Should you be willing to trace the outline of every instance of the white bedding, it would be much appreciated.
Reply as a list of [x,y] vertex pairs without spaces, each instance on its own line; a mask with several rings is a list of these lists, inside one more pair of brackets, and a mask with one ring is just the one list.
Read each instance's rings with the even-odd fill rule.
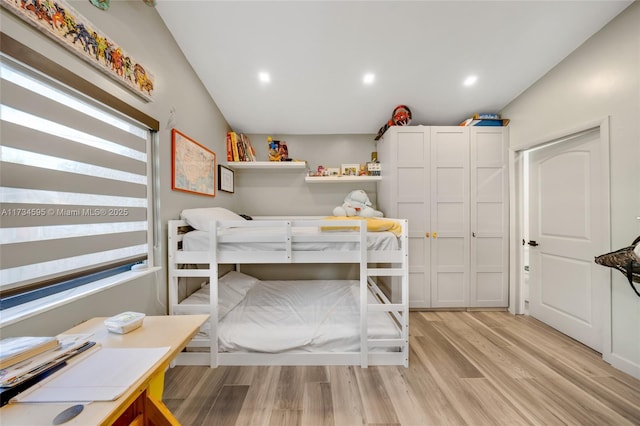
[[[259,281],[248,290],[245,297],[221,319],[218,326],[219,344],[219,352],[264,352],[271,353],[316,351],[337,352],[359,351],[360,346],[359,319],[359,282],[354,280],[348,281],[340,280],[318,281]],[[388,314],[384,312],[371,312],[368,318],[369,338],[397,338],[401,335]],[[207,285],[181,303],[208,304],[208,289]],[[225,292],[220,291],[221,305],[230,303],[223,300]],[[375,301],[374,295],[369,292],[370,304]]]
[[[386,231],[380,232],[367,232],[367,250],[374,251],[397,250],[399,246],[398,238],[392,232]],[[298,251],[351,250],[357,248],[357,243],[351,242],[337,242],[313,241],[295,242],[292,243],[292,249]],[[194,230],[183,235],[183,250],[188,251],[209,251],[209,231]],[[232,251],[263,250],[284,250],[284,243],[258,242],[247,242],[245,243],[235,242],[231,244],[220,244],[218,249]],[[294,227],[292,230],[294,236],[309,236],[327,234],[314,227]],[[237,228],[223,231],[220,235],[227,235],[234,232],[249,232],[253,235],[266,234],[274,231],[269,228],[253,228],[247,229]]]

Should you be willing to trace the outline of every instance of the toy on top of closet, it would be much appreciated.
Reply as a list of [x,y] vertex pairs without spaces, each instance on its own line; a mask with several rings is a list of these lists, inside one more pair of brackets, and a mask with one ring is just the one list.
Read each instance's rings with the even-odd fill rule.
[[379,217],[383,217],[383,213],[373,208],[368,196],[364,190],[353,190],[346,196],[342,205],[334,208],[333,213],[334,216],[344,216]]
[[374,140],[379,140],[390,126],[405,126],[411,124],[412,115],[411,110],[405,105],[397,105],[393,111],[392,116],[385,125],[380,128]]

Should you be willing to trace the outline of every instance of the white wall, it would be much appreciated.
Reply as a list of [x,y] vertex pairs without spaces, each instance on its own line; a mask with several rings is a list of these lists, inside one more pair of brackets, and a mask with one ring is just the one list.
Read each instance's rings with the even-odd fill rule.
[[166,222],[172,218],[177,218],[182,208],[220,205],[234,208],[237,198],[223,192],[214,198],[188,194],[171,190],[171,133],[167,125],[171,108],[176,110],[176,128],[222,156],[225,152],[225,137],[229,126],[185,59],[154,8],[141,1],[112,1],[108,11],[103,11],[83,0],[68,2],[82,15],[153,73],[155,85],[152,102],[146,102],[43,34],[4,9],[0,7],[0,27],[3,32],[111,93],[160,122],[159,143],[160,172],[159,176],[160,196],[160,209],[157,213],[162,225],[162,234],[158,236],[157,264],[163,266],[163,270],[154,275],[142,278],[3,328],[3,336],[34,333],[41,334],[56,334],[90,317],[111,315],[127,310],[136,310],[150,314],[164,314],[166,310]]
[[[283,172],[279,170],[271,171],[248,171],[242,170],[235,173],[237,188],[241,202],[240,207],[244,213],[251,215],[331,215],[334,208],[342,204],[346,195],[354,189],[364,189],[372,203],[376,202],[375,183],[325,183],[313,184],[305,183],[305,170]],[[375,150],[375,135],[270,135],[275,140],[283,140],[287,142],[290,158],[306,160],[311,170],[316,170],[319,165],[327,167],[339,167],[343,164],[364,164],[371,159],[371,152]],[[249,135],[259,160],[268,160],[266,135],[255,135]]]
[[[253,215],[298,215],[327,216],[332,215],[334,208],[342,204],[346,195],[354,189],[362,189],[366,191],[372,203],[376,203],[376,183],[316,183],[310,184],[305,182],[306,169],[289,171],[275,170],[239,170],[235,172],[236,190],[240,197],[239,213]],[[286,140],[290,158],[308,161],[310,170],[317,170],[318,165],[329,167],[339,167],[343,164],[363,164],[370,160],[371,152],[375,150],[375,135],[288,135],[272,134],[273,140]],[[262,279],[357,279],[359,270],[356,265],[243,265],[241,270]],[[268,160],[267,147],[267,135],[249,134],[259,160],[264,161]]]
[[[510,144],[513,149],[546,140],[552,135],[558,135],[587,123],[610,117],[611,245],[612,250],[629,245],[640,232],[640,191],[640,2],[635,2],[621,14],[532,86],[503,109],[503,116],[510,118]],[[621,273],[613,271],[611,316],[612,328],[612,353],[610,361],[618,367],[640,378],[640,299],[632,291]]]

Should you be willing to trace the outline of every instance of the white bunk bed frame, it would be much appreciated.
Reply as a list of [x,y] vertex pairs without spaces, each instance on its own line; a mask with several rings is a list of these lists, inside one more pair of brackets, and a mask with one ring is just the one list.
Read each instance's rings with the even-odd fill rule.
[[[330,220],[314,217],[301,217],[285,219],[278,217],[258,217],[247,221],[213,221],[210,225],[210,249],[206,251],[183,251],[181,247],[185,230],[191,229],[185,220],[169,220],[168,226],[169,315],[205,313],[210,314],[210,330],[207,338],[194,337],[186,348],[209,348],[209,352],[182,352],[176,359],[177,365],[207,365],[214,367],[221,365],[359,365],[364,368],[370,365],[402,365],[408,368],[408,284],[409,280],[408,263],[408,224],[406,219],[389,219],[400,223],[402,229],[397,250],[367,250],[367,236],[366,221],[341,220]],[[360,326],[360,352],[335,352],[271,353],[218,352],[218,264],[268,264],[272,263],[346,263],[359,264]],[[210,284],[210,305],[190,305],[180,304],[178,288],[182,277],[206,277]],[[368,339],[367,312],[374,311],[388,312],[394,320],[399,332],[399,338],[387,339]],[[295,250],[295,242],[350,242],[355,249],[319,251]],[[262,249],[236,251],[219,250],[218,244],[241,243],[247,242],[280,243],[284,250]],[[400,287],[400,303],[392,303],[379,287],[374,278],[383,276],[392,277],[394,292]],[[337,227],[357,228],[358,232],[322,232],[312,235],[296,235],[295,227]],[[231,227],[267,227],[275,232],[245,235],[240,233],[220,235],[219,230]],[[369,287],[380,303],[369,304],[367,298]],[[371,351],[369,347],[382,347],[398,349],[393,351]],[[202,269],[183,269],[187,265],[197,264]],[[371,267],[381,263],[388,267]]]

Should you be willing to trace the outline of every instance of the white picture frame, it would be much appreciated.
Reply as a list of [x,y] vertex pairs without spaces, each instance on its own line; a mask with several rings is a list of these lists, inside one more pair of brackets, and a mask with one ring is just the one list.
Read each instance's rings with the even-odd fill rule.
[[341,175],[344,176],[358,176],[360,165],[358,164],[342,164],[341,167]]

